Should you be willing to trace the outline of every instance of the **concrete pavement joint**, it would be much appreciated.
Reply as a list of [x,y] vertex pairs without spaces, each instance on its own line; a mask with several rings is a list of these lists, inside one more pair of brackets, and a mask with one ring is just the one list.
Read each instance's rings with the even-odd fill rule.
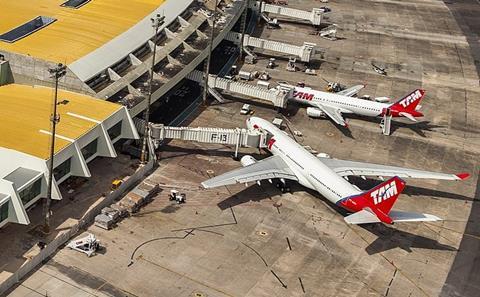
[[169,272],[179,276],[183,278],[185,278],[193,282],[205,287],[213,290],[226,296],[233,297],[235,296],[231,294],[230,294],[203,282],[192,278],[187,275],[188,274],[183,274],[175,271],[171,269],[154,262],[149,260],[144,257],[140,260],[142,260],[155,266],[165,270]]

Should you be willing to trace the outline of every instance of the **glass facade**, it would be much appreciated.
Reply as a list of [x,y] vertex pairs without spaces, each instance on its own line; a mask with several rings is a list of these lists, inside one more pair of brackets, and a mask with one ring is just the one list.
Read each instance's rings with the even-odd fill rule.
[[20,199],[21,199],[24,205],[25,205],[38,196],[41,192],[42,179],[41,178],[37,180],[32,184],[19,192]]
[[60,180],[63,177],[69,173],[71,169],[71,158],[68,159],[56,167],[54,168],[53,173],[56,181]]
[[110,128],[108,129],[108,133],[110,138],[112,141],[116,139],[121,135],[122,125],[122,121],[119,122]]
[[7,219],[8,218],[9,202],[6,202],[0,206],[0,223]]
[[82,154],[85,160],[87,160],[97,152],[97,149],[98,139],[96,139],[81,149]]

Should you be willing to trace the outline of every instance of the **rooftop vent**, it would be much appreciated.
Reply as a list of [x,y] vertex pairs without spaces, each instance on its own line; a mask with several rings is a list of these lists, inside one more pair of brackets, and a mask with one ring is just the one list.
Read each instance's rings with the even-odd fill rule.
[[37,17],[15,28],[8,32],[4,33],[0,35],[0,40],[11,43],[15,42],[41,29],[56,21],[57,19],[43,16],[37,16]]
[[65,2],[60,6],[65,7],[77,9],[81,7],[91,1],[92,0],[69,0]]

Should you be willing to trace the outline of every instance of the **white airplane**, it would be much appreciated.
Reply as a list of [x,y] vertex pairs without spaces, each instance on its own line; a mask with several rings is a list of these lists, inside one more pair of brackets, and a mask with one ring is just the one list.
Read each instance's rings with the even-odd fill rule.
[[[306,187],[317,191],[330,201],[344,208],[352,213],[345,218],[346,223],[357,224],[383,222],[389,224],[396,222],[429,221],[442,220],[434,215],[419,213],[414,213],[390,210],[407,183],[399,177],[408,178],[441,179],[446,180],[463,180],[469,177],[469,173],[453,174],[440,173],[397,167],[335,159],[313,155],[290,137],[271,123],[261,118],[253,117],[247,120],[247,128],[252,129],[261,129],[269,134],[268,150],[274,155],[260,161],[255,160],[252,156],[246,155],[241,160],[243,167],[220,175],[203,182],[202,187],[211,188],[240,183],[259,182],[263,180],[279,179],[284,186],[286,180],[294,180]],[[370,176],[377,177],[392,176],[394,177],[365,192],[345,180],[349,176]]]
[[332,93],[314,90],[308,88],[294,87],[294,90],[289,100],[303,104],[308,105],[307,111],[307,115],[314,118],[327,117],[331,118],[336,124],[346,127],[349,127],[342,115],[344,113],[349,113],[366,116],[374,117],[383,116],[388,112],[394,117],[405,117],[412,121],[417,122],[416,117],[423,117],[422,113],[418,111],[420,107],[419,103],[424,96],[425,91],[420,89],[416,90],[394,103],[387,103],[371,101],[358,98],[354,99],[350,97],[357,93],[364,85],[359,85],[337,93]]

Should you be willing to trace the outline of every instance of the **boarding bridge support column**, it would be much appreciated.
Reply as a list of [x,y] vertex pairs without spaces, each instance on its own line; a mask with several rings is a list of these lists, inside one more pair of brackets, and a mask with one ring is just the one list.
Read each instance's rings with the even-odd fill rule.
[[234,32],[230,32],[226,35],[225,39],[234,43],[239,44],[242,42],[242,36],[243,38],[243,46],[246,47],[248,46],[281,53],[284,54],[299,57],[302,62],[309,63],[315,53],[316,45],[315,43],[304,42],[303,46],[298,46],[276,41],[253,37],[247,34],[244,35],[240,33]]
[[387,136],[391,134],[391,124],[392,116],[389,109],[384,114],[380,125],[382,129],[382,133]]
[[254,6],[252,3],[256,1],[250,1],[250,6],[253,10],[257,7],[261,8],[260,9],[260,13],[268,13],[275,14],[297,19],[309,21],[313,26],[319,26],[321,23],[323,15],[325,12],[325,10],[321,8],[313,8],[311,12],[300,10],[282,6],[275,5],[257,1]]

